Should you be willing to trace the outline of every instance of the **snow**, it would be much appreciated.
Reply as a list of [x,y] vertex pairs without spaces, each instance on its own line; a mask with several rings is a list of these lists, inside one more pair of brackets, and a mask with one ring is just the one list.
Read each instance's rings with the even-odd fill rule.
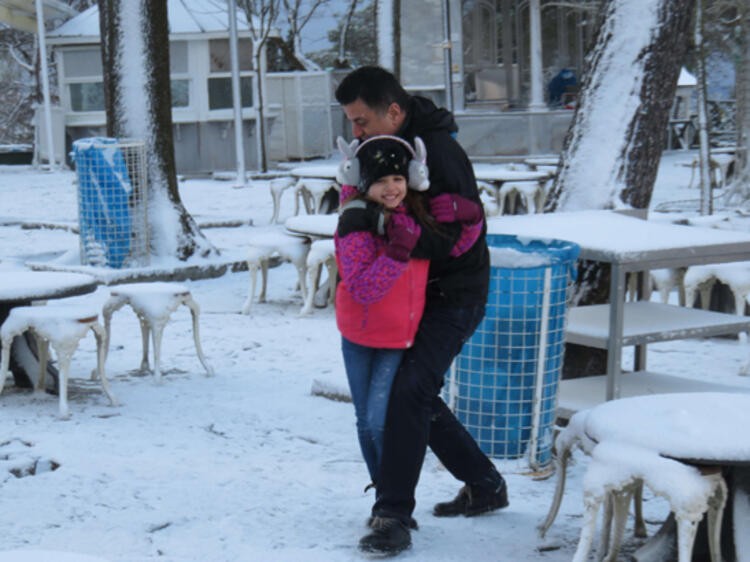
[[[191,0],[187,3],[183,0],[168,0],[168,10],[171,35],[186,34],[194,34],[210,32],[228,32],[227,3],[222,0]],[[53,41],[73,37],[82,37],[99,38],[99,7],[95,4],[46,35]],[[238,30],[246,33],[249,29],[244,11],[237,9]],[[123,2],[123,7],[130,5],[137,7],[137,2]]]
[[189,294],[189,288],[183,284],[159,282],[151,283],[135,283],[122,286],[115,286],[112,290],[113,294],[126,298],[128,303],[152,326],[166,321],[179,304],[179,296]]
[[521,268],[526,268],[541,267],[551,263],[551,256],[543,253],[524,252],[510,248],[502,248],[490,247],[490,262],[492,267]]
[[[207,360],[217,374],[207,378],[194,350],[191,315],[185,306],[175,311],[165,330],[162,351],[163,385],[136,369],[142,348],[136,314],[115,314],[106,374],[121,406],[113,407],[89,375],[96,364],[94,338],[84,338],[73,358],[69,398],[71,419],[58,419],[56,396],[34,394],[7,381],[0,399],[0,485],[3,508],[0,518],[0,560],[36,562],[94,557],[112,562],[163,560],[168,562],[256,560],[341,562],[367,559],[355,549],[374,497],[363,490],[369,479],[359,451],[352,405],[313,394],[313,388],[340,397],[346,382],[334,312],[329,306],[301,318],[302,301],[294,268],[284,263],[269,273],[268,303],[255,303],[251,316],[239,314],[248,289],[248,272],[229,273],[216,279],[184,281],[201,307],[200,336]],[[464,560],[569,561],[576,549],[584,509],[582,477],[591,459],[576,451],[568,471],[567,489],[558,517],[543,541],[536,536],[536,525],[545,517],[554,493],[555,478],[538,479],[522,460],[494,460],[509,482],[510,507],[478,518],[437,519],[430,514],[433,503],[451,498],[461,486],[428,453],[417,491],[416,517],[421,528],[412,534],[413,548],[398,557],[402,560],[449,562]],[[25,262],[45,263],[77,253],[75,176],[71,171],[43,172],[24,167],[0,166],[0,281],[23,271]],[[234,189],[231,182],[190,178],[179,183],[182,200],[199,224],[238,220],[242,227],[203,229],[208,239],[225,253],[244,255],[251,236],[284,229],[269,223],[273,209],[268,183],[257,179],[250,188]],[[750,388],[750,378],[735,374],[750,356],[747,342],[719,337],[649,345],[650,370]],[[697,198],[696,191],[687,188],[690,169],[679,164],[695,156],[691,151],[664,155],[653,203]],[[651,536],[669,511],[666,501],[647,493],[644,508]],[[105,286],[74,300],[102,303],[109,295]],[[281,224],[292,215],[294,201],[290,191],[281,201]],[[747,423],[721,437],[722,441],[741,438]],[[748,500],[736,508],[744,520],[750,520]],[[168,258],[156,258],[153,268],[173,266]],[[624,551],[639,544],[628,530]],[[49,228],[21,229],[20,220]],[[590,236],[597,233],[582,221],[578,227]],[[623,365],[632,365],[632,354],[624,353]]]
[[635,479],[643,480],[651,490],[668,499],[672,507],[683,515],[693,515],[689,519],[700,520],[700,515],[706,511],[708,499],[712,489],[709,481],[703,478],[697,468],[660,456],[652,449],[627,442],[613,441],[600,442],[591,452],[592,460],[584,478],[584,492],[602,498],[608,491],[620,489]]
[[[531,235],[544,238],[557,238],[585,245],[591,251],[616,257],[620,260],[637,260],[640,256],[659,251],[665,252],[676,247],[693,247],[698,249],[704,246],[720,245],[735,242],[750,242],[750,233],[661,223],[656,221],[647,221],[606,210],[589,210],[572,212],[558,212],[531,217],[524,215],[494,217],[488,220],[488,232],[495,234],[510,234]],[[582,223],[586,225],[585,229],[581,228]]]
[[92,305],[87,306],[80,303],[69,306],[61,306],[38,307],[34,306],[14,308],[0,330],[0,336],[5,338],[22,333],[28,326],[33,325],[35,330],[45,338],[53,339],[63,345],[73,345],[84,336],[89,327],[84,323],[80,322],[80,319],[97,317],[98,308]]
[[[727,432],[726,428],[744,427],[749,419],[750,394],[708,393],[677,393],[672,395],[656,395],[626,398],[598,406],[591,411],[585,421],[585,433],[594,440],[603,441],[631,442],[673,458],[741,460],[750,458],[750,435],[746,432]],[[653,431],[656,426],[660,431]]]
[[678,79],[678,86],[697,86],[697,80],[695,76],[682,66],[680,72]]
[[85,277],[80,274],[57,272],[47,272],[42,275],[28,272],[13,272],[13,275],[0,275],[0,299],[14,300],[37,296],[45,296],[58,291],[77,287],[84,283],[92,283],[96,280],[92,276]]

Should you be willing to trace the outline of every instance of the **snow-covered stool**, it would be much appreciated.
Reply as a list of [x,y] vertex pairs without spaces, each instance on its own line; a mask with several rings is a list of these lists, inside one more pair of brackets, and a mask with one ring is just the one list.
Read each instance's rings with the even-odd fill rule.
[[272,257],[277,257],[283,261],[292,263],[297,269],[303,300],[307,297],[307,291],[305,278],[306,270],[306,260],[310,246],[309,240],[303,237],[290,235],[283,232],[269,232],[254,237],[250,243],[247,256],[247,262],[250,279],[250,284],[248,294],[242,308],[242,314],[250,314],[256,290],[257,270],[261,269],[262,279],[262,286],[258,301],[265,302],[266,298],[267,279],[269,263]]
[[332,189],[340,192],[340,187],[337,182],[331,179],[309,178],[300,178],[297,182],[295,188],[295,215],[299,214],[301,200],[308,214],[319,214],[322,209],[323,199],[327,192]]
[[192,319],[194,343],[198,357],[208,375],[213,375],[213,371],[206,361],[201,347],[199,335],[199,317],[200,309],[186,286],[181,284],[161,282],[137,283],[114,286],[110,291],[110,296],[103,308],[104,327],[106,336],[105,358],[107,354],[111,337],[111,318],[113,313],[126,305],[130,306],[139,318],[142,338],[142,359],[140,368],[145,371],[149,370],[149,335],[152,339],[154,356],[154,374],[157,382],[161,382],[161,347],[163,332],[173,312],[181,305],[188,307],[191,313]]
[[700,294],[701,298],[701,307],[706,310],[709,308],[711,292],[714,284],[716,283],[716,277],[713,269],[714,265],[699,265],[695,266],[690,266],[686,271],[683,282],[685,290],[685,305],[689,307],[693,307],[696,294]]
[[335,247],[333,239],[326,239],[313,241],[306,259],[306,264],[309,281],[308,289],[304,305],[301,311],[302,316],[312,312],[315,296],[319,287],[320,274],[323,266],[326,266],[328,277],[328,303],[333,304],[335,300],[335,288],[337,272],[338,272],[335,257]]
[[714,283],[718,281],[728,286],[734,297],[736,314],[744,317],[747,298],[750,294],[750,261],[737,262],[694,266],[688,267],[684,281],[687,306],[692,306],[696,291],[701,293],[701,304],[704,309],[709,309],[711,291]]
[[[655,290],[659,293],[660,299],[663,304],[668,304],[670,293],[676,288],[678,292],[678,301],[680,305],[685,306],[685,290],[684,281],[686,268],[666,268],[651,270],[649,273],[650,286],[642,298],[649,299],[651,290]],[[637,273],[627,273],[627,286],[628,298],[631,302],[637,300]]]
[[[578,448],[586,454],[591,455],[597,443],[585,434],[585,424],[589,410],[581,410],[571,417],[567,426],[560,431],[555,441],[555,471],[557,478],[555,491],[551,505],[546,517],[537,527],[540,538],[544,537],[554,521],[559,511],[564,493],[567,476],[567,466],[574,449]],[[634,535],[641,538],[646,536],[646,529],[642,511],[642,486],[636,486],[634,490],[634,506],[635,516]]]
[[507,208],[509,214],[516,214],[516,207],[519,200],[521,201],[529,214],[533,214],[542,211],[546,195],[544,185],[538,182],[505,182],[499,190],[498,201],[498,214],[504,214]]
[[98,310],[78,303],[68,305],[58,304],[47,306],[26,306],[13,308],[0,329],[0,338],[2,342],[2,363],[0,367],[0,393],[9,369],[10,348],[14,337],[28,331],[32,332],[36,340],[39,352],[40,372],[36,387],[36,391],[44,391],[50,345],[55,352],[59,368],[59,415],[64,418],[68,418],[69,412],[67,397],[70,363],[81,339],[91,330],[95,335],[97,347],[97,367],[92,376],[98,378],[105,393],[113,406],[118,404],[110,390],[104,369],[106,353],[105,348],[106,334],[98,319]]
[[294,185],[295,185],[295,180],[290,176],[286,176],[284,177],[272,179],[269,184],[270,191],[273,203],[273,211],[271,219],[271,224],[277,224],[280,211],[281,199],[283,192]]
[[[710,174],[712,186],[721,188],[725,186],[729,173],[730,168],[734,164],[735,158],[733,154],[721,154],[711,154],[709,162]],[[688,186],[689,189],[693,184],[696,172],[700,167],[700,160],[697,155],[689,165],[691,168],[691,177]],[[698,185],[701,185],[699,180]]]
[[483,204],[486,216],[494,216],[499,214],[500,210],[497,204],[497,191],[494,185],[489,182],[481,180],[476,181],[477,188],[480,194],[487,194],[494,205],[490,206],[483,200]]
[[592,545],[599,508],[605,500],[613,502],[612,519],[607,518],[602,526],[603,536],[600,546],[601,551],[599,559],[614,562],[618,556],[630,501],[636,489],[645,484],[655,495],[665,498],[669,503],[677,524],[678,562],[690,562],[698,524],[704,515],[708,513],[708,534],[711,562],[721,562],[720,540],[722,515],[727,495],[727,488],[719,467],[694,467],[659,455],[657,451],[636,445],[617,441],[604,441],[595,446],[591,454],[592,459],[584,476],[583,487],[585,510],[580,540],[572,562],[583,562],[587,560]]

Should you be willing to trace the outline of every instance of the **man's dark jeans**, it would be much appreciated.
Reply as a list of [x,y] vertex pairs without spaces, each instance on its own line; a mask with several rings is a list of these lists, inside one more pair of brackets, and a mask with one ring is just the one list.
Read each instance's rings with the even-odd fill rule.
[[431,306],[427,305],[413,347],[406,351],[392,387],[384,435],[383,450],[377,488],[377,499],[373,509],[373,515],[398,518],[407,524],[415,505],[414,494],[428,444],[445,467],[457,479],[469,484],[491,483],[497,474],[492,463],[439,396],[445,373],[465,342],[475,330],[484,315],[484,305],[456,308]]

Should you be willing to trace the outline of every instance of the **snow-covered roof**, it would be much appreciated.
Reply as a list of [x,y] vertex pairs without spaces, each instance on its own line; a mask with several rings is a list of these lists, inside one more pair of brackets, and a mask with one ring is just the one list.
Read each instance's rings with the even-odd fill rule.
[[678,80],[678,86],[697,86],[697,80],[695,76],[688,71],[682,66]]
[[[214,34],[221,36],[228,34],[228,16],[227,3],[222,0],[167,0],[170,31],[170,36],[181,35],[189,35]],[[94,5],[47,34],[48,42],[52,44],[98,42],[100,33],[99,22],[98,5]],[[238,8],[237,12],[237,25],[238,33],[246,35],[249,29],[244,11]]]
[[[37,33],[37,10],[34,2],[30,2],[26,0],[0,0],[0,21],[14,28],[31,33]],[[44,18],[46,22],[57,20],[63,20],[76,14],[76,10],[70,6],[59,0],[42,0]]]

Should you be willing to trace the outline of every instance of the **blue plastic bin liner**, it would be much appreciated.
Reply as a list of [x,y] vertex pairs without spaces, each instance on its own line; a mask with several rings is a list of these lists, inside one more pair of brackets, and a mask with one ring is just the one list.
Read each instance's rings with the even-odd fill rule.
[[[574,278],[576,262],[580,249],[575,243],[557,240],[531,240],[509,235],[487,235],[491,258],[490,287],[485,317],[456,359],[452,381],[447,390],[447,397],[456,415],[474,437],[484,452],[495,458],[518,458],[528,454],[532,435],[535,388],[539,377],[541,398],[536,427],[536,449],[531,457],[533,469],[544,467],[551,459],[557,388],[562,366],[567,292],[570,282]],[[546,271],[549,294],[546,326],[542,325]]]
[[131,211],[129,202],[132,186],[125,161],[117,139],[100,137],[78,139],[73,144],[72,156],[75,162],[79,186],[79,216],[82,257],[88,264],[118,268],[122,267],[130,254],[131,246]]

